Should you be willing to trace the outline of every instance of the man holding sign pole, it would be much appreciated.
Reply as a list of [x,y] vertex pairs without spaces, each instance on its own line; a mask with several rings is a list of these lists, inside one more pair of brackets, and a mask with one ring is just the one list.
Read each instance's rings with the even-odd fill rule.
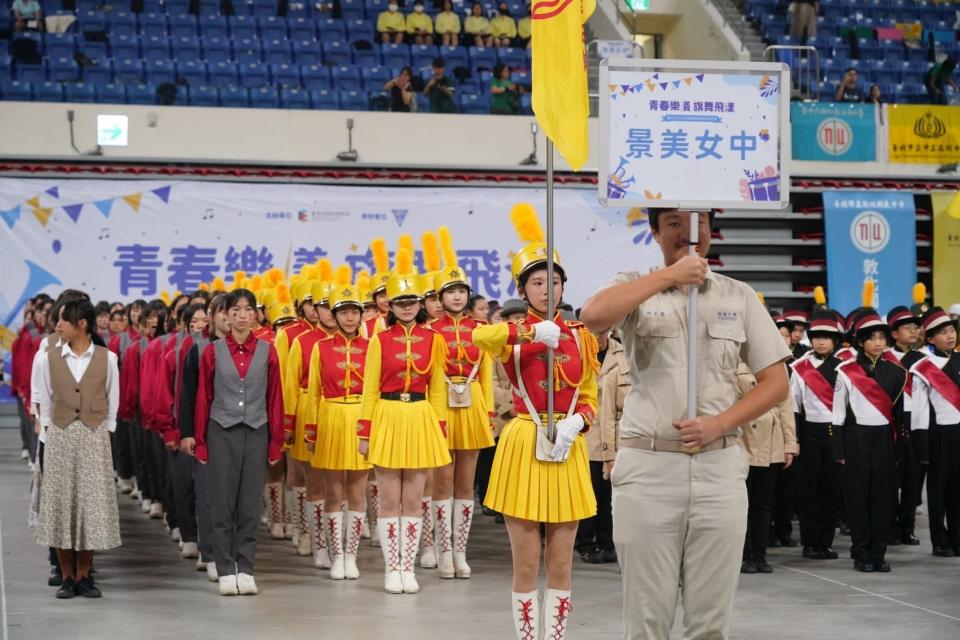
[[[650,209],[650,228],[663,253],[665,266],[646,275],[635,272],[619,274],[584,304],[580,318],[595,334],[617,327],[622,338],[630,367],[631,385],[621,421],[621,446],[612,472],[614,537],[624,582],[625,639],[659,639],[669,637],[679,595],[683,609],[684,638],[727,638],[743,548],[747,514],[746,476],[749,458],[737,443],[738,427],[763,414],[787,396],[788,380],[784,362],[791,356],[769,314],[748,285],[711,272],[706,262],[713,212],[696,215],[674,209]],[[737,402],[736,370],[741,359],[757,377],[757,386]],[[688,300],[698,301],[690,306],[696,319],[695,336],[688,345]],[[692,243],[697,247],[694,255],[688,255]]]

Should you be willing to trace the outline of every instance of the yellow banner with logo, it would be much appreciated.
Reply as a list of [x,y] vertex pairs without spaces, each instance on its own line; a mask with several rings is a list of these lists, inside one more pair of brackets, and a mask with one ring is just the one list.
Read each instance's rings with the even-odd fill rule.
[[952,304],[960,302],[960,228],[960,192],[932,193],[933,217],[933,293],[934,303],[946,309]]
[[960,162],[960,107],[952,107],[928,105],[904,105],[897,104],[888,106],[889,135],[889,159],[891,163],[945,164]]

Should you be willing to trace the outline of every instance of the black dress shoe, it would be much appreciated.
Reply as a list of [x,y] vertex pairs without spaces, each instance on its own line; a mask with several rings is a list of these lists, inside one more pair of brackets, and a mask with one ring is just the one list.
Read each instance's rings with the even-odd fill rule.
[[73,578],[65,578],[56,593],[56,599],[73,599],[76,595],[76,584]]
[[855,570],[867,573],[874,572],[874,565],[869,562],[858,560],[854,560],[854,566]]
[[791,538],[785,538],[778,541],[781,543],[777,546],[792,548],[798,547],[797,541]]
[[899,546],[901,543],[900,537],[892,533],[888,538],[887,546]]
[[485,506],[483,507],[482,508],[482,514],[486,516],[495,516],[497,512]]
[[602,564],[606,563],[606,556],[604,551],[601,547],[596,547],[591,549],[585,553],[581,554],[581,557],[584,562],[590,564]]
[[76,595],[88,598],[98,598],[102,597],[102,593],[100,591],[95,585],[92,577],[86,576],[77,582],[76,587]]
[[833,548],[828,546],[829,547],[824,547],[820,549],[820,553],[823,554],[824,559],[830,559],[828,560],[838,559],[838,554]]
[[916,546],[920,545],[920,540],[917,536],[912,533],[902,536],[900,542],[905,545]]
[[48,586],[54,587],[58,587],[62,585],[63,578],[61,570],[57,567],[52,567],[50,575],[48,579]]
[[802,551],[802,555],[804,558],[817,560],[826,559],[821,550],[813,547],[804,546]]
[[604,551],[605,561],[607,563],[614,563],[618,562],[617,554],[615,549],[607,549]]
[[780,548],[782,545],[780,540],[776,538],[771,538],[768,542],[768,548]]
[[505,520],[503,515],[500,513],[496,513],[495,518],[495,523],[500,524],[505,524]]
[[954,557],[954,551],[950,547],[942,546],[935,546],[933,549],[933,555],[939,557]]
[[755,560],[754,562],[756,569],[757,573],[764,574],[769,574],[773,572],[772,566],[764,559],[760,560]]
[[741,566],[740,573],[745,574],[757,574],[757,567],[752,560],[743,560]]
[[882,561],[872,563],[874,572],[890,573],[891,567],[888,562]]
[[841,522],[839,525],[839,534],[845,536],[849,536],[851,535],[849,527],[846,523]]

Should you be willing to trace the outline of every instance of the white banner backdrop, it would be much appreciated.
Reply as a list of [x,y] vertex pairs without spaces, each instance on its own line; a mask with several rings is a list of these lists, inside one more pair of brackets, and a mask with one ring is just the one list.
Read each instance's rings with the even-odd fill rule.
[[[476,292],[501,301],[516,295],[509,273],[513,252],[521,246],[508,217],[511,205],[524,201],[533,203],[544,217],[545,191],[539,188],[371,187],[252,183],[0,179],[0,330],[7,339],[19,323],[24,299],[44,290],[54,295],[64,287],[87,290],[94,300],[123,301],[157,297],[161,291],[189,291],[219,275],[229,283],[235,270],[259,272],[275,266],[293,271],[326,255],[336,265],[347,261],[355,270],[373,267],[368,247],[373,238],[384,237],[392,249],[401,233],[412,234],[419,249],[421,233],[445,225],[451,229],[459,256]],[[569,277],[565,299],[577,307],[604,281],[620,269],[647,269],[661,262],[660,250],[652,238],[645,213],[638,209],[601,208],[594,189],[558,189],[556,195],[556,244]]]

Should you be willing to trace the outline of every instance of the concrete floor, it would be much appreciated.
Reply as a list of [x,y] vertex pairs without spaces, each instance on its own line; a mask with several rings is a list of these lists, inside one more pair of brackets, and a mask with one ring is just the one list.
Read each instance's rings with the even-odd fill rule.
[[[361,579],[357,582],[332,582],[286,544],[266,540],[259,546],[257,579],[261,596],[222,598],[191,562],[183,561],[159,522],[146,519],[128,498],[120,496],[123,547],[97,556],[98,581],[105,595],[101,600],[56,601],[47,582],[46,551],[35,545],[26,521],[29,472],[19,457],[17,431],[0,428],[0,573],[4,587],[2,640],[45,640],[133,638],[140,640],[179,638],[284,640],[321,637],[400,640],[513,638],[507,604],[510,586],[510,557],[506,530],[483,515],[476,518],[469,557],[475,576],[469,581],[440,581],[429,570],[418,571],[422,592],[415,596],[386,595],[382,589],[382,557],[364,541],[360,561]],[[770,550],[776,573],[741,577],[732,632],[734,638],[960,639],[960,559],[933,559],[925,539],[921,547],[894,547],[888,555],[894,571],[888,575],[854,573],[850,561],[814,562],[801,559],[797,548]],[[599,639],[620,637],[621,593],[616,565],[590,566],[574,561],[574,610],[568,638]],[[847,554],[846,538],[836,545],[843,558]],[[673,637],[682,637],[675,627]]]

